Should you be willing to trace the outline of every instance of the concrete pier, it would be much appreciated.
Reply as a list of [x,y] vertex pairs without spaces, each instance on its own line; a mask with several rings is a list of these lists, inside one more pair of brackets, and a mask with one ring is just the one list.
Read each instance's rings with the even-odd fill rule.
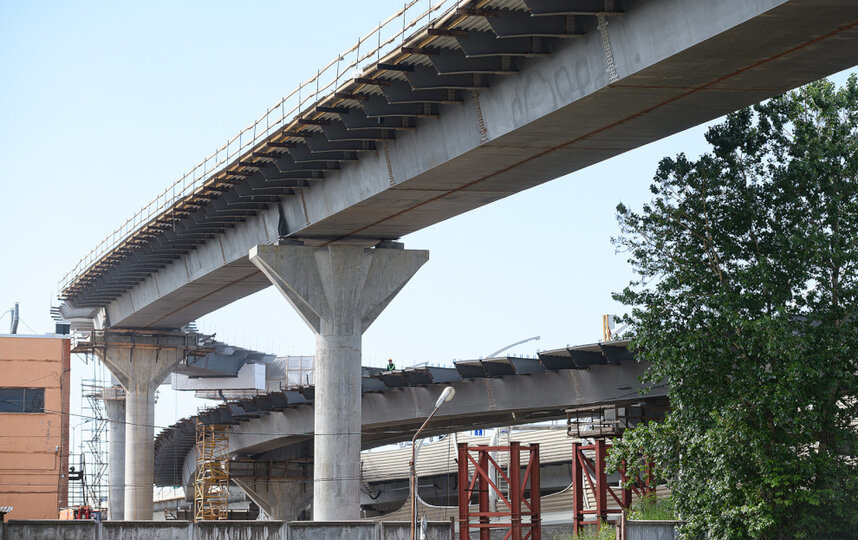
[[316,334],[316,377],[314,415],[314,468],[313,517],[315,521],[358,519],[360,511],[359,499],[361,432],[361,336],[383,310],[429,257],[428,251],[402,249],[402,244],[391,244],[392,248],[368,248],[351,245],[335,245],[319,248],[296,245],[259,245],[250,250],[250,259],[282,293]]
[[126,414],[124,389],[117,385],[103,390],[102,395],[109,423],[108,486],[109,520],[124,520],[125,460],[125,428]]
[[154,392],[184,356],[189,347],[195,344],[186,333],[137,330],[106,330],[93,334],[93,349],[125,390],[125,460],[124,519],[129,520],[151,520],[153,516],[154,453]]

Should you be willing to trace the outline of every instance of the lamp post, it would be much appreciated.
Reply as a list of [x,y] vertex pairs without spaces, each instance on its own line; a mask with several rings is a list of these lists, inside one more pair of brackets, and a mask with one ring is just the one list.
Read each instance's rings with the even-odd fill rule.
[[412,439],[412,457],[410,463],[410,481],[411,503],[411,540],[416,540],[417,520],[417,488],[418,486],[416,468],[416,441],[422,431],[444,403],[452,400],[455,394],[455,389],[451,386],[446,386],[436,401],[434,410],[426,419],[417,431]]

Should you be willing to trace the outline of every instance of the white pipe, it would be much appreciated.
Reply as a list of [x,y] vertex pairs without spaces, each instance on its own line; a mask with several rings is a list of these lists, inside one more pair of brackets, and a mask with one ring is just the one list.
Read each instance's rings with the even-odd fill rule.
[[16,335],[19,321],[19,303],[15,302],[13,309],[11,311],[12,315],[11,324],[11,328],[10,333]]

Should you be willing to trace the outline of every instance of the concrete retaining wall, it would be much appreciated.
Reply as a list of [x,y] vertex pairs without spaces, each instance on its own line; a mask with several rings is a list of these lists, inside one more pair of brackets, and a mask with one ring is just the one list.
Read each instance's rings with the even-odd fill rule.
[[[380,522],[380,540],[410,540],[410,522]],[[452,522],[427,522],[427,529],[426,540],[452,540]]]
[[190,539],[190,522],[176,521],[114,521],[100,523],[100,540],[183,540]]
[[378,540],[380,527],[370,522],[311,522],[294,522],[289,524],[289,530],[288,540]]
[[20,521],[10,520],[3,527],[3,540],[93,540],[98,533],[99,526],[96,522],[88,520],[34,520]]
[[626,540],[674,540],[676,537],[675,528],[678,522],[672,521],[640,521],[630,520],[626,522]]
[[286,533],[288,527],[284,522],[262,521],[221,521],[219,522],[202,522],[191,524],[194,531],[194,540],[282,540],[289,538]]
[[[543,524],[541,530],[541,535],[544,540],[570,540],[572,537],[573,525],[571,521],[569,522],[564,522],[547,524]],[[492,529],[490,532],[490,540],[503,540],[509,529]],[[470,535],[471,540],[479,540],[479,531],[471,528]],[[526,534],[527,529],[524,529],[524,534]],[[408,540],[408,535],[403,539]],[[447,540],[448,536],[442,539]],[[458,532],[456,537],[458,539]]]
[[[193,523],[181,521],[107,521],[99,523],[89,520],[13,520],[0,525],[0,540],[259,540],[407,540],[410,535],[410,524],[406,522],[391,522],[381,523],[354,521],[316,522],[228,521]],[[452,538],[452,522],[429,522],[427,540],[448,540]]]

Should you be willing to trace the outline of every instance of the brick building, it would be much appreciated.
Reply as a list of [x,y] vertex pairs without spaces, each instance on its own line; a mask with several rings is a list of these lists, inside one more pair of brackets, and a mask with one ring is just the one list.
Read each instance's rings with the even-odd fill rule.
[[66,337],[55,335],[0,335],[0,506],[14,506],[7,519],[57,519],[59,510],[67,504],[69,436],[70,340]]

